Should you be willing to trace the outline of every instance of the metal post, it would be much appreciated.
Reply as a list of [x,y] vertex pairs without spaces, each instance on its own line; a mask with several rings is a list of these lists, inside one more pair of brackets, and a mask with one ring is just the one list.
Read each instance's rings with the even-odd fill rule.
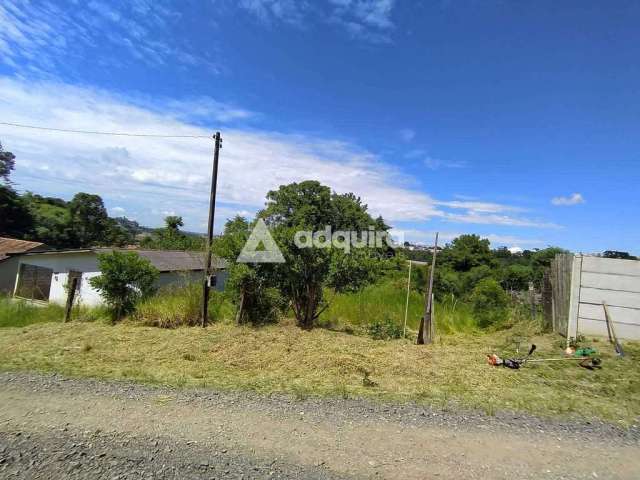
[[218,168],[219,152],[221,145],[221,137],[220,132],[216,132],[214,137],[215,141],[213,166],[211,186],[207,236],[205,258],[205,264],[201,313],[201,319],[202,327],[206,327],[208,320],[208,308],[209,294],[211,283],[211,268],[212,254],[211,249],[213,237],[213,230],[215,211],[216,195]]

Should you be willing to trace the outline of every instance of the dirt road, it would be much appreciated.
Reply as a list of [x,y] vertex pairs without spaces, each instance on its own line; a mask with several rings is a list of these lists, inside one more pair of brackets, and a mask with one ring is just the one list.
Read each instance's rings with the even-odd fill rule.
[[376,404],[361,400],[299,400],[279,396],[263,397],[248,393],[223,393],[207,391],[183,391],[122,383],[67,379],[56,376],[4,373],[0,375],[0,478],[349,478],[456,479],[595,478],[632,479],[640,477],[640,435],[637,427],[624,431],[600,422],[562,423],[525,416],[501,414],[491,417],[477,413],[436,411],[413,405],[396,406]]

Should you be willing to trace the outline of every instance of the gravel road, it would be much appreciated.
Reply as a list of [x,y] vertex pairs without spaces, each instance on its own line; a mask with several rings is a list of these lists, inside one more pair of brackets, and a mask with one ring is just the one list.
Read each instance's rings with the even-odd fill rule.
[[225,478],[328,479],[338,478],[467,479],[586,479],[640,479],[640,430],[637,425],[625,430],[597,421],[556,421],[519,414],[500,413],[490,417],[477,412],[434,410],[420,406],[380,404],[362,400],[322,399],[299,400],[279,395],[265,396],[244,392],[219,392],[207,390],[179,390],[120,382],[70,379],[55,375],[0,373],[0,478],[157,479]]

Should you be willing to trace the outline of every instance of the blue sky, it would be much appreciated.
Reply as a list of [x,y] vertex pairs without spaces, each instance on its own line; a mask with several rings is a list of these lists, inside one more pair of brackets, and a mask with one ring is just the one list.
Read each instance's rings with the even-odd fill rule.
[[[0,121],[77,129],[162,133],[209,134],[220,128],[224,138],[220,176],[220,205],[216,228],[234,213],[250,215],[262,206],[265,193],[283,183],[314,178],[341,192],[353,190],[409,240],[428,244],[436,230],[447,240],[463,232],[490,237],[494,246],[533,248],[557,245],[585,253],[617,248],[639,254],[640,106],[640,8],[639,2],[566,2],[335,0],[150,1],[36,1],[4,0],[0,6]],[[15,180],[19,189],[68,198],[76,191],[99,192],[113,215],[124,215],[156,227],[169,212],[184,215],[188,230],[205,230],[211,147],[210,140],[147,139],[58,134],[0,126],[0,142],[18,156]]]

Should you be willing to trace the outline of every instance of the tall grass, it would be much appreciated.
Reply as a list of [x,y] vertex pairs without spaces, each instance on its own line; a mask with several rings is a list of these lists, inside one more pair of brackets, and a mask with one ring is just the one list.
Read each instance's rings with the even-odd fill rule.
[[[0,328],[7,327],[22,327],[33,324],[53,322],[62,322],[64,319],[64,307],[53,303],[45,304],[36,304],[23,300],[9,298],[1,295],[0,300]],[[108,318],[108,310],[104,307],[95,307],[91,308],[82,306],[74,306],[71,315],[71,320],[88,322],[102,320]]]
[[[133,316],[134,320],[144,325],[165,328],[176,328],[182,326],[195,326],[200,324],[202,291],[202,285],[195,283],[179,287],[171,286],[163,288],[153,296],[139,303]],[[218,321],[232,316],[232,307],[222,293],[215,291],[211,291],[209,306],[209,322]]]
[[0,328],[9,327],[23,327],[32,324],[50,322],[62,322],[64,315],[64,310],[62,306],[52,304],[40,306],[28,303],[22,300],[13,300],[6,297],[0,297]]
[[[406,298],[406,280],[399,278],[387,278],[380,282],[366,287],[358,293],[337,294],[332,298],[330,292],[327,296],[330,306],[320,317],[320,324],[325,326],[342,327],[356,326],[366,329],[368,325],[392,322],[400,326],[404,325]],[[433,306],[437,332],[447,334],[461,332],[471,332],[477,330],[477,325],[467,304],[458,301],[454,298],[447,298]],[[407,329],[417,330],[424,310],[424,296],[412,289],[409,298],[407,321]]]

